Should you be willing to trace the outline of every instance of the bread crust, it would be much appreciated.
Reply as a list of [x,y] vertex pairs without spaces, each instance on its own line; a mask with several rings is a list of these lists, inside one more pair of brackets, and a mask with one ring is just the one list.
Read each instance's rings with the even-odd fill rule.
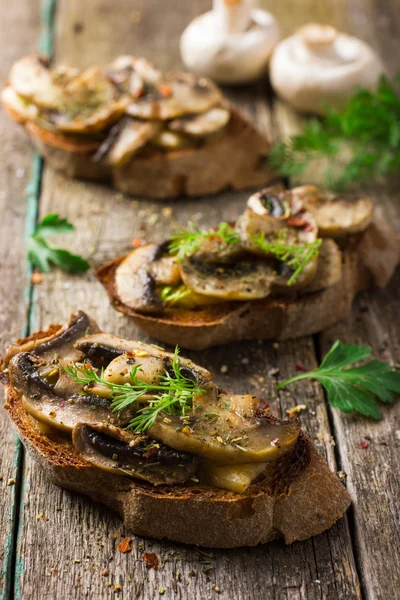
[[170,309],[161,314],[148,314],[140,313],[121,303],[117,296],[114,283],[115,270],[126,255],[118,257],[98,269],[97,276],[107,291],[111,303],[115,309],[131,317],[136,324],[149,335],[165,343],[195,350],[200,350],[213,346],[241,340],[268,339],[282,341],[316,333],[347,317],[351,311],[353,300],[358,293],[375,285],[383,287],[388,283],[399,261],[400,252],[398,236],[382,219],[376,218],[366,231],[346,249],[342,251],[342,277],[338,283],[321,291],[290,297],[270,297],[263,300],[249,302],[213,304],[199,310],[181,309]]
[[[31,419],[24,410],[18,393],[8,384],[5,407],[24,445],[54,484],[86,495],[108,506],[123,517],[126,527],[135,534],[208,547],[230,548],[241,546],[253,546],[281,537],[288,543],[318,534],[329,528],[344,514],[351,501],[347,490],[316,451],[308,437],[302,433],[295,450],[271,465],[261,480],[251,485],[247,493],[242,495],[206,486],[154,486],[129,478],[101,471],[82,459],[72,446],[54,440],[39,432]],[[55,332],[55,325],[47,331],[37,333],[29,339],[39,339]]]
[[222,135],[200,147],[184,149],[167,153],[156,150],[150,153],[135,156],[122,166],[111,166],[104,160],[94,161],[93,157],[100,143],[93,140],[78,141],[76,136],[55,134],[42,128],[31,121],[25,121],[14,111],[6,106],[7,113],[15,120],[23,125],[40,153],[51,167],[73,178],[110,182],[114,187],[127,194],[155,199],[175,198],[181,196],[200,196],[217,193],[227,189],[239,190],[260,187],[276,178],[277,174],[267,167],[266,157],[271,144],[238,111],[231,107],[231,119]]

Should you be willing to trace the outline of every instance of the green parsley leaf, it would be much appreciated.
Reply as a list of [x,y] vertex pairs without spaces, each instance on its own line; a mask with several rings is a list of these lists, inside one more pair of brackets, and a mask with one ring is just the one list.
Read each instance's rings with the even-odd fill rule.
[[395,370],[385,361],[372,360],[361,366],[351,368],[352,364],[367,359],[371,354],[371,350],[368,346],[348,344],[344,345],[341,341],[336,340],[318,368],[312,371],[300,374],[281,383],[276,387],[280,389],[297,381],[305,379],[313,379],[320,382],[326,388],[328,400],[332,406],[348,413],[355,411],[374,419],[380,419],[381,415],[376,403],[377,399],[385,403],[393,403],[400,394],[400,372]]
[[[323,175],[324,181],[329,187],[343,189],[355,182],[395,173],[400,165],[400,98],[397,91],[397,85],[400,80],[399,75],[393,82],[383,76],[375,92],[359,88],[352,97],[343,111],[330,110],[322,120],[312,119],[308,122],[302,134],[291,137],[288,142],[275,145],[269,158],[272,167],[287,177],[295,177],[301,174],[310,164],[313,159],[325,157],[330,161]],[[343,148],[350,157],[344,157]]]
[[90,267],[89,263],[83,258],[64,249],[56,247],[49,243],[46,238],[51,235],[62,233],[69,233],[75,230],[73,225],[64,218],[60,218],[58,214],[48,214],[37,224],[33,235],[28,238],[28,258],[32,265],[37,268],[42,272],[50,272],[52,264],[62,269],[70,272],[79,273],[87,271]]

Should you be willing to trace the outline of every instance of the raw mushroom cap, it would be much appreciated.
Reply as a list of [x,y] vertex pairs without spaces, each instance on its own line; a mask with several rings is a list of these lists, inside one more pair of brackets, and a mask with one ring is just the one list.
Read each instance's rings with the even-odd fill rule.
[[339,110],[343,109],[352,95],[359,88],[374,90],[380,77],[385,71],[383,64],[370,46],[359,39],[337,31],[329,26],[309,23],[293,35],[279,43],[271,57],[270,72],[272,86],[279,95],[296,109],[300,111],[324,115],[327,111],[327,106]]

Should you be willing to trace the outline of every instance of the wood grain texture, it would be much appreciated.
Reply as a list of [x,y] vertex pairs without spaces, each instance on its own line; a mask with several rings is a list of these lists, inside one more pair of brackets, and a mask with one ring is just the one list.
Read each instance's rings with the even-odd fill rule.
[[[277,542],[258,548],[208,554],[193,549],[147,540],[134,539],[132,552],[124,555],[115,548],[114,532],[124,534],[120,521],[107,510],[79,496],[56,489],[47,482],[34,464],[27,460],[24,472],[24,495],[20,510],[23,528],[18,547],[18,557],[26,563],[25,571],[17,576],[19,598],[39,599],[48,598],[192,598],[227,598],[356,599],[361,598],[347,523],[344,519],[328,532],[310,540],[287,547]],[[97,265],[130,247],[132,238],[145,236],[160,241],[176,223],[185,224],[189,217],[202,225],[233,219],[239,214],[247,194],[229,194],[203,201],[179,201],[171,208],[168,203],[154,203],[128,199],[108,188],[64,179],[60,175],[45,171],[40,213],[58,212],[77,225],[75,235],[62,239],[64,244],[88,257]],[[162,2],[92,0],[84,2],[60,0],[57,12],[56,61],[82,66],[95,62],[104,63],[120,52],[138,53],[156,61],[163,69],[178,66],[177,39],[185,24],[208,6],[208,2],[190,2],[168,1],[168,11]],[[267,384],[268,372],[276,366],[284,377],[292,372],[296,361],[312,368],[315,362],[312,340],[306,339],[300,342],[280,344],[276,349],[272,344],[239,344],[229,349],[221,348],[192,356],[199,362],[211,368],[217,382],[236,391],[252,391],[271,398],[271,407],[284,415],[287,408],[304,401],[309,407],[301,416],[303,425],[334,470],[336,465],[325,403],[319,390],[311,383],[299,393],[286,391],[274,400],[271,383]],[[129,320],[114,312],[109,306],[102,288],[91,273],[79,278],[53,272],[35,290],[35,327],[41,327],[65,319],[70,311],[82,307],[95,316],[104,329],[129,337],[141,336]],[[270,119],[266,103],[254,89],[239,93],[229,90],[229,96],[256,118],[259,126],[269,129]],[[153,551],[160,557],[161,567],[157,572],[147,568],[141,558],[144,551]],[[220,372],[223,365],[228,366],[227,374]]]
[[[400,442],[400,405],[389,408],[382,407],[383,419],[378,424],[358,416],[347,416],[339,411],[332,410],[331,415],[339,465],[347,475],[347,484],[354,501],[351,517],[357,561],[364,597],[372,600],[394,600],[400,597],[400,577],[399,573],[400,473],[398,465]],[[328,350],[335,338],[347,342],[368,344],[372,347],[376,356],[385,358],[394,365],[400,362],[398,313],[399,299],[399,271],[386,290],[374,291],[364,294],[356,301],[352,314],[348,319],[321,334],[318,342],[322,355]],[[347,18],[343,23],[344,30],[355,33],[370,43],[382,57],[390,73],[394,75],[398,70],[397,51],[399,42],[397,33],[400,25],[398,18],[399,2],[394,0],[383,4],[373,1],[349,0],[342,8]],[[361,190],[373,196],[380,212],[400,231],[400,211],[398,199],[398,179],[377,187],[365,182]],[[282,139],[301,130],[305,120],[280,101],[275,101],[274,122]],[[303,175],[291,183],[320,183],[322,171],[328,166],[325,161],[314,161]],[[362,449],[360,443],[366,440],[369,444],[368,448]],[[327,21],[337,25],[338,20],[327,17]]]
[[[29,180],[32,154],[28,141],[22,131],[17,131],[6,115],[0,112],[0,212],[1,216],[0,233],[0,345],[1,351],[25,330],[27,304],[26,289],[25,251],[22,239],[24,234],[26,197],[25,188]],[[0,417],[0,502],[3,509],[0,512],[0,598],[6,598],[10,591],[12,561],[16,511],[16,496],[18,492],[18,471],[21,455],[21,449],[11,429],[6,415],[1,410]],[[27,4],[26,0],[16,0],[13,4],[13,9],[9,11],[9,3],[0,0],[0,36],[2,43],[2,51],[0,57],[0,89],[6,83],[10,66],[24,51],[31,52],[37,47],[39,32],[39,2],[35,0]],[[1,405],[3,402],[3,393],[1,392]],[[15,480],[16,484],[8,483]]]

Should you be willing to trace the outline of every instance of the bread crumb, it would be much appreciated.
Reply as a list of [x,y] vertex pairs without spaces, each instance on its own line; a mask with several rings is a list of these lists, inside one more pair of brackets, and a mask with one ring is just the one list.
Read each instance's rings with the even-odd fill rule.
[[149,568],[153,568],[154,570],[158,570],[159,563],[159,559],[155,552],[146,552],[142,555],[142,559],[146,564]]
[[162,595],[165,593],[165,588],[160,586],[159,589],[159,594]]
[[43,277],[42,273],[36,271],[32,274],[31,279],[31,281],[33,285],[37,285],[42,283],[43,281]]
[[102,577],[103,576],[107,576],[109,572],[108,571],[107,569],[103,569],[101,572]]
[[304,404],[300,404],[286,410],[286,413],[291,417],[292,417],[296,414],[300,413],[302,411],[307,409],[307,406]]
[[228,372],[228,366],[226,365],[222,365],[220,369],[220,372],[223,373],[223,374]]
[[8,482],[7,485],[10,486],[11,486],[15,484],[15,479],[11,478],[7,480],[9,481]]

